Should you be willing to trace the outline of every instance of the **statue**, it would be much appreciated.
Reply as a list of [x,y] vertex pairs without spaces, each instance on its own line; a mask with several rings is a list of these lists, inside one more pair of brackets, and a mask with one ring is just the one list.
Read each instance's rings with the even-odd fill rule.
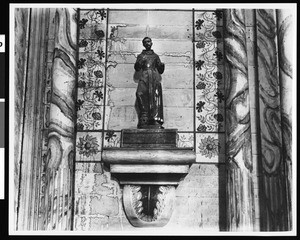
[[162,94],[161,79],[161,75],[164,71],[165,65],[160,60],[159,56],[151,49],[152,45],[152,41],[150,37],[145,37],[142,41],[143,45],[145,48],[142,53],[138,55],[134,68],[137,72],[141,70],[141,75],[138,80],[139,80],[137,89],[136,94],[136,100],[138,116],[138,123],[137,127],[140,129],[155,128],[159,129],[163,129],[162,125],[164,121],[163,116],[163,105]]

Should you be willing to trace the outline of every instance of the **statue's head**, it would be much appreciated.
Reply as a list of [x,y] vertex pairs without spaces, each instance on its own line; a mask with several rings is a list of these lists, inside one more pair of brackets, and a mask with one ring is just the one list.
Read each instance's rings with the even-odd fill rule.
[[147,49],[145,50],[150,50],[152,46],[153,42],[152,44],[152,39],[150,37],[146,37],[142,40],[143,46]]

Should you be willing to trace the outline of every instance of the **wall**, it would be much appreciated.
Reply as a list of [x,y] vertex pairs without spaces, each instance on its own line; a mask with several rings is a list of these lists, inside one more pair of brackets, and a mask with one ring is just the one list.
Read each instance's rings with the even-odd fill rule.
[[[222,11],[158,11],[136,10],[92,10],[80,9],[79,32],[78,80],[77,111],[77,137],[74,230],[133,230],[125,215],[122,204],[122,191],[116,179],[111,179],[109,171],[101,162],[101,147],[120,147],[120,129],[137,127],[137,116],[134,105],[137,85],[137,76],[133,68],[137,55],[143,50],[142,39],[149,35],[153,41],[153,49],[167,66],[162,76],[165,128],[178,128],[178,146],[194,147],[197,157],[197,163],[192,166],[190,172],[177,188],[175,209],[167,228],[188,228],[196,230],[204,230],[213,229],[217,231],[225,229],[225,198],[224,94],[224,88]],[[87,142],[93,148],[85,148]]]
[[[240,230],[246,227],[255,230],[288,230],[292,229],[291,186],[292,177],[291,138],[291,90],[292,72],[290,43],[293,16],[291,12],[279,10],[243,10],[203,11],[199,10],[153,11],[96,10],[80,9],[77,30],[75,9],[15,9],[15,164],[14,172],[15,196],[15,221],[20,230],[45,229],[59,229],[51,219],[58,210],[65,212],[66,225],[60,229],[85,230],[137,230],[130,225],[124,213],[122,202],[122,190],[117,180],[112,178],[108,168],[101,162],[101,151],[103,147],[120,147],[120,129],[125,128],[136,128],[137,116],[134,108],[136,81],[133,65],[142,48],[141,40],[146,34],[153,38],[154,50],[167,66],[162,78],[166,128],[178,128],[178,146],[194,147],[197,158],[185,179],[177,186],[175,208],[169,224],[163,229],[187,229],[199,232],[210,230]],[[63,159],[68,168],[72,172],[73,145],[76,146],[75,162],[74,207],[69,200],[63,211],[64,199],[61,195],[59,205],[54,201],[56,194],[64,193],[65,184],[73,185],[72,179],[55,181],[45,180],[45,172],[59,166],[59,149],[48,143],[50,122],[52,118],[52,132],[59,137],[64,146],[68,143]],[[246,119],[237,123],[245,126],[247,131],[240,135],[231,120],[245,114]],[[76,139],[73,135],[74,106],[77,112]],[[45,205],[44,193],[52,196],[53,204]],[[62,93],[52,95],[54,80],[57,91],[66,88]],[[60,107],[69,120],[60,121]],[[67,198],[72,199],[73,189],[68,189]],[[56,31],[56,24],[62,24],[60,31]],[[63,97],[66,101],[57,101],[56,96]],[[48,148],[52,149],[54,154],[51,159]],[[244,146],[246,150],[243,154],[238,154]],[[235,160],[237,168],[230,169]],[[228,113],[232,106],[236,113]],[[77,51],[75,41],[78,29]],[[231,99],[238,101],[231,105]],[[225,100],[227,112],[223,109]],[[248,167],[241,170],[244,163]],[[60,81],[67,78],[71,81]],[[71,213],[74,209],[74,220]],[[242,170],[247,174],[241,175]],[[227,190],[234,187],[232,192]]]

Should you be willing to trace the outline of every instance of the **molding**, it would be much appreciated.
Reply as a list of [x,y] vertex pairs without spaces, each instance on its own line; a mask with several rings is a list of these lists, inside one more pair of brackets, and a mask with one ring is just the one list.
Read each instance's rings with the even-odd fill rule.
[[23,136],[21,145],[22,149],[21,155],[20,170],[19,194],[18,211],[17,230],[36,230],[37,218],[37,211],[39,195],[39,185],[38,181],[41,164],[39,160],[41,156],[41,150],[43,119],[43,97],[44,91],[40,90],[44,88],[44,68],[46,52],[45,42],[46,38],[46,34],[45,34],[48,15],[45,9],[31,9],[28,51],[28,57],[26,77],[26,86],[24,110],[24,125]]

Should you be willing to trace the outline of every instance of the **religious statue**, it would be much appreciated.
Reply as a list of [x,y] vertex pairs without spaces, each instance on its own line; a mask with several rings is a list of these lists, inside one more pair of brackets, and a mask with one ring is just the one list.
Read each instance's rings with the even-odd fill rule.
[[145,48],[142,53],[138,55],[134,68],[137,72],[142,71],[140,76],[136,93],[136,98],[138,117],[138,123],[137,127],[141,129],[154,128],[163,129],[162,125],[164,121],[163,116],[163,105],[162,94],[161,79],[161,75],[164,71],[165,67],[164,63],[161,62],[159,57],[151,48],[153,44],[151,38],[145,37],[142,41],[143,45]]

